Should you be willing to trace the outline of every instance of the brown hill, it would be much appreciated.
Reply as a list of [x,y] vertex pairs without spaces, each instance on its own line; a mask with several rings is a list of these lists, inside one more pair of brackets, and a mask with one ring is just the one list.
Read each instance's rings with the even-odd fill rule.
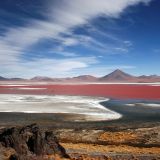
[[83,75],[75,77],[69,79],[69,81],[79,81],[82,82],[80,81],[84,82],[82,81],[87,82],[85,81],[90,82],[97,81],[97,77],[96,77],[89,75]]
[[53,79],[49,77],[37,76],[35,77],[34,77],[30,80],[35,81],[52,81]]
[[109,74],[99,79],[101,81],[116,82],[114,81],[119,82],[130,82],[137,81],[137,77],[133,76],[122,71],[118,69]]
[[137,82],[160,82],[160,76],[155,75],[145,76],[147,75],[143,75],[138,77],[137,77],[139,81]]
[[5,78],[1,76],[0,75],[0,80],[3,81],[3,80],[7,80],[7,78]]

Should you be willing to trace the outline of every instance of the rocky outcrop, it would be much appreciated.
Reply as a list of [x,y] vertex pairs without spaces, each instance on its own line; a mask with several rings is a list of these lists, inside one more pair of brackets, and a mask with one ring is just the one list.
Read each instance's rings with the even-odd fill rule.
[[43,159],[44,156],[46,160],[46,157],[57,156],[61,158],[69,158],[69,157],[66,153],[64,148],[60,145],[57,139],[51,131],[44,131],[40,130],[38,126],[35,124],[27,126],[26,126],[22,128],[16,127],[5,129],[0,130],[0,148],[1,160],[4,155],[7,155],[6,159],[7,158],[11,160],[20,160]]

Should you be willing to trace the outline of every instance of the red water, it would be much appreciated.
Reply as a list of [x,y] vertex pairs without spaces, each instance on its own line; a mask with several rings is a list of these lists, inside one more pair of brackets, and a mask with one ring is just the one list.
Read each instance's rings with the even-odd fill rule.
[[[51,95],[55,94],[60,95],[74,95],[101,96],[109,98],[129,98],[134,99],[132,98],[139,99],[159,99],[160,101],[160,86],[139,85],[121,84],[90,84],[88,85],[84,84],[78,85],[80,84],[72,85],[67,84],[61,85],[55,84],[53,85],[36,85],[20,86],[22,87],[16,86],[0,86],[0,94],[43,94]],[[40,90],[21,90],[17,88],[22,88],[20,87],[35,88],[43,88]],[[42,89],[45,88],[47,89]]]

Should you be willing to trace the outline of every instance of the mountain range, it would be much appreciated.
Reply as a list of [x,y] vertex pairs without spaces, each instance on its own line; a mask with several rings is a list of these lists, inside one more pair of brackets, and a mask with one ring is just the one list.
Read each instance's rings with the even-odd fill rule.
[[118,82],[139,83],[159,82],[160,82],[160,76],[156,75],[152,75],[148,76],[144,75],[140,76],[134,76],[124,72],[118,69],[111,73],[102,77],[95,77],[91,75],[81,75],[76,77],[68,78],[55,78],[39,76],[34,77],[30,79],[14,78],[8,79],[10,78],[1,77],[0,75],[0,81],[33,81],[37,82],[36,81],[40,82],[38,81],[58,82],[73,82],[71,83],[78,82],[116,82],[114,83]]

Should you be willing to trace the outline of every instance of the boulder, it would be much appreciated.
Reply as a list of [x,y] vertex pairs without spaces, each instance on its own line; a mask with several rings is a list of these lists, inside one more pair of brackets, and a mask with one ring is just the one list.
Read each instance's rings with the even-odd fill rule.
[[58,140],[54,135],[52,131],[43,131],[35,124],[31,124],[33,125],[26,126],[22,128],[18,127],[7,128],[0,130],[0,148],[3,148],[3,151],[6,150],[10,149],[15,151],[15,153],[12,151],[9,158],[11,160],[28,160],[32,158],[30,157],[34,157],[35,160],[37,158],[35,157],[40,157],[43,159],[42,157],[51,156],[55,155],[60,157],[63,158],[69,158],[69,157],[66,153],[65,149],[59,144]]

